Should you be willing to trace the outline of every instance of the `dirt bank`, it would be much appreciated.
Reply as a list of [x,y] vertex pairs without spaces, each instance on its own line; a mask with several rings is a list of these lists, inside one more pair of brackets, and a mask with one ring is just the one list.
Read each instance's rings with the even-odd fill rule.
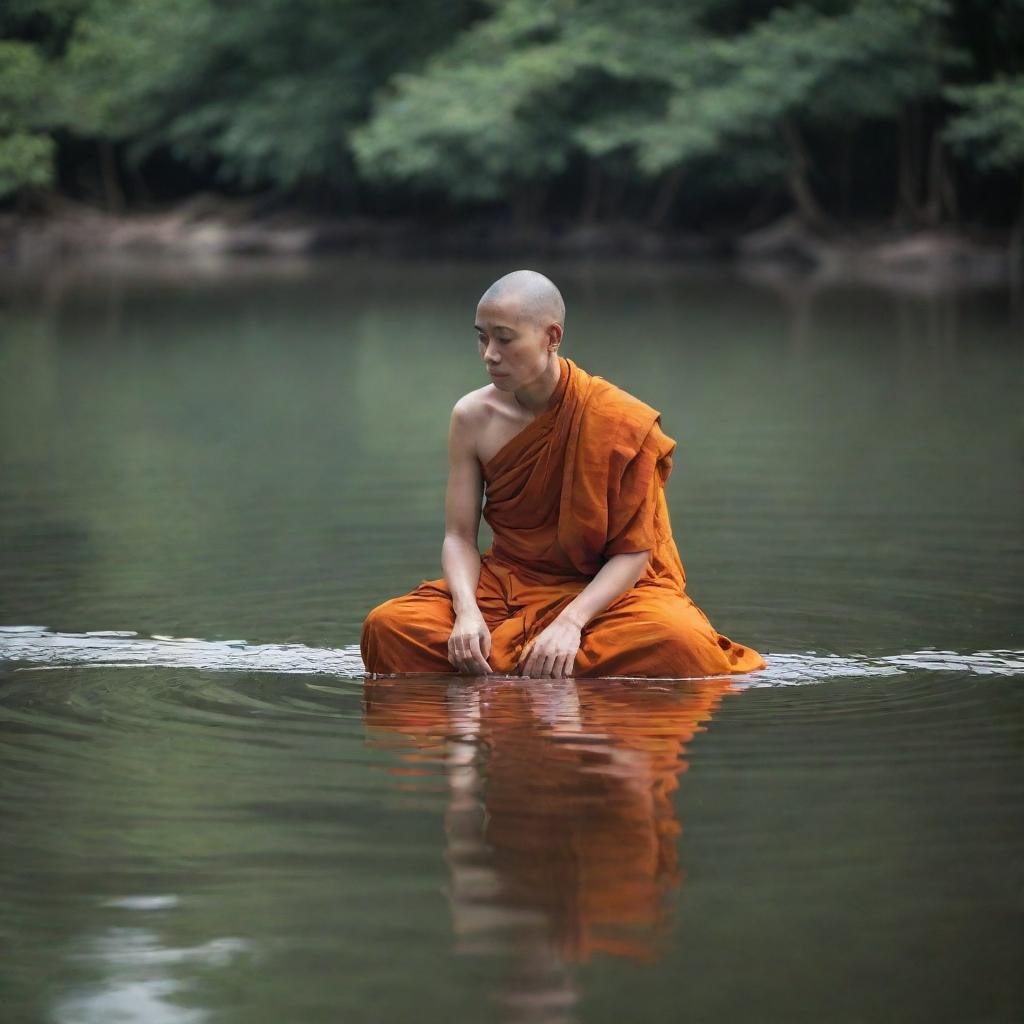
[[868,228],[844,234],[814,232],[790,216],[751,233],[711,236],[679,232],[658,232],[630,223],[583,226],[516,226],[496,221],[466,219],[438,226],[409,220],[322,217],[291,209],[263,212],[257,202],[202,194],[163,210],[117,215],[56,198],[34,213],[0,213],[0,261],[21,268],[66,260],[153,256],[217,262],[254,256],[310,256],[326,253],[361,253],[399,256],[652,258],[725,261],[773,273],[885,281],[935,279],[952,283],[981,284],[1015,280],[1020,274],[1021,252],[1009,232],[985,234],[945,229],[898,231],[887,228]]

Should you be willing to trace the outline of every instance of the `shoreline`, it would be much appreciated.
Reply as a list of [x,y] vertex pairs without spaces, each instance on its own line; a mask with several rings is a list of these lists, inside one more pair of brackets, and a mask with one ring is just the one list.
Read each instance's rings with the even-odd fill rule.
[[401,258],[481,259],[514,257],[605,260],[634,259],[729,266],[783,278],[820,278],[869,283],[950,286],[1020,285],[1024,272],[1024,255],[1019,234],[965,229],[864,227],[833,234],[812,231],[791,214],[752,232],[710,235],[683,231],[657,231],[632,223],[555,226],[517,226],[480,218],[431,226],[420,221],[320,216],[294,208],[261,214],[255,202],[202,194],[160,210],[115,214],[60,198],[40,213],[0,212],[0,267],[23,271],[70,263],[129,259],[134,262],[177,260],[240,264],[258,257],[316,258],[343,255]]

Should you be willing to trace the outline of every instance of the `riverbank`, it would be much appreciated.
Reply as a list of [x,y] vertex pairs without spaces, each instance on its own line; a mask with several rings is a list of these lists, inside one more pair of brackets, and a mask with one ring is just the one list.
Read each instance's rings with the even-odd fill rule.
[[152,258],[220,262],[259,256],[310,257],[340,253],[414,257],[633,258],[726,262],[771,273],[871,281],[981,285],[1019,282],[1021,275],[1021,243],[1007,232],[982,232],[943,228],[898,231],[889,227],[866,227],[843,234],[813,231],[791,215],[752,232],[707,234],[654,230],[633,223],[517,226],[493,220],[465,219],[432,226],[413,220],[323,217],[293,209],[265,210],[257,201],[202,194],[161,210],[117,215],[62,199],[49,201],[45,209],[30,213],[0,212],[0,264],[22,268],[83,259]]

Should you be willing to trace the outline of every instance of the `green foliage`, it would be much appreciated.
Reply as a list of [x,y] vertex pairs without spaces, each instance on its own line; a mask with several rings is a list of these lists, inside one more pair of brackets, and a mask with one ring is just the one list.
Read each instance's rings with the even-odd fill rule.
[[[656,180],[704,180],[723,190],[791,181],[796,166],[805,177],[830,154],[808,151],[808,136],[828,145],[862,121],[902,129],[907,110],[927,111],[927,133],[938,131],[953,151],[985,173],[1020,167],[1024,148],[1021,52],[1024,0],[725,0],[647,0],[634,4],[597,0],[312,0],[7,0],[0,11],[0,196],[53,183],[54,138],[104,143],[103,152],[138,166],[157,149],[223,183],[283,189],[314,185],[352,194],[361,182],[403,191],[424,189],[456,201],[499,201],[540,184],[571,180],[587,164],[642,192]],[[903,182],[918,180],[920,169],[903,167]]]
[[689,6],[656,3],[623,7],[609,4],[510,0],[494,6],[492,17],[473,27],[419,73],[397,75],[379,101],[371,121],[356,132],[354,145],[363,170],[372,177],[437,185],[458,195],[494,196],[514,180],[556,175],[576,152],[598,160],[621,150],[630,154],[636,174],[650,176],[706,158],[749,161],[751,168],[782,170],[778,125],[789,116],[827,124],[845,124],[852,118],[893,117],[907,101],[937,93],[945,67],[964,64],[966,56],[943,41],[941,20],[950,13],[947,0],[913,0],[896,6],[885,0],[779,7],[740,33],[718,37],[702,25],[721,6],[709,1]]
[[951,86],[946,88],[945,95],[949,100],[960,105],[961,111],[951,119],[943,136],[957,151],[983,171],[1024,169],[1024,74],[1012,77],[1003,75],[994,81],[967,86]]
[[0,135],[0,196],[10,195],[22,189],[33,187],[41,188],[51,185],[53,180],[53,160],[54,142],[47,135],[16,132]]
[[45,125],[49,113],[47,99],[47,68],[45,60],[33,45],[22,42],[0,40],[0,130],[12,130],[28,127],[34,128]]
[[47,131],[52,110],[48,97],[47,63],[35,47],[25,42],[0,40],[0,198],[27,188],[48,186],[52,183],[54,144]]
[[699,50],[692,13],[674,3],[651,3],[637,7],[600,3],[548,3],[541,0],[511,0],[492,4],[492,16],[474,25],[418,73],[397,74],[378,98],[373,117],[355,132],[353,143],[362,172],[377,180],[411,182],[440,188],[459,198],[484,199],[499,197],[512,185],[559,174],[577,152],[601,159],[632,144],[637,112],[664,106],[666,69],[685,66],[686,55]]
[[494,16],[466,31],[448,50],[430,62],[421,73],[396,73],[370,122],[354,132],[353,145],[363,171],[375,179],[437,185],[459,198],[482,199],[499,197],[510,184],[555,175],[564,168],[571,142],[563,130],[561,93],[585,65],[585,42],[570,48],[559,31],[559,7],[526,0],[512,0],[496,10]]
[[132,0],[131,4],[112,0],[92,0],[70,34],[62,65],[59,88],[62,123],[78,135],[115,141],[129,139],[141,146],[150,141],[190,87],[195,73],[195,53],[204,46],[212,25],[208,0]]
[[191,87],[178,92],[188,100],[173,112],[161,137],[180,157],[195,162],[214,161],[222,178],[249,185],[266,184],[288,187],[312,180],[338,186],[353,178],[348,135],[366,114],[372,93],[400,68],[413,66],[459,30],[467,18],[468,0],[423,6],[406,0],[384,6],[372,0],[261,0],[238,11],[211,4],[203,34],[192,61]]
[[352,179],[347,134],[367,112],[370,96],[394,71],[412,66],[458,32],[470,16],[470,0],[424,6],[405,0],[388,6],[367,0],[260,0],[244,5],[198,0],[17,0],[0,15],[0,32],[39,36],[38,46],[60,53],[51,71],[52,123],[84,138],[126,143],[124,153],[136,163],[161,146],[184,162],[215,168],[221,180],[286,187],[308,180],[337,184]]
[[73,26],[75,20],[88,5],[89,0],[6,0],[0,7],[0,37],[25,39],[38,43],[47,56],[55,56],[62,52],[67,31]]
[[936,92],[944,64],[963,61],[961,54],[940,44],[938,19],[947,12],[944,0],[914,0],[896,6],[884,0],[862,0],[838,14],[822,13],[807,5],[779,9],[741,35],[709,41],[674,84],[673,95],[663,117],[646,125],[640,135],[639,165],[652,173],[706,154],[739,149],[773,138],[780,121],[787,117],[839,126],[854,118],[893,117],[907,101]]

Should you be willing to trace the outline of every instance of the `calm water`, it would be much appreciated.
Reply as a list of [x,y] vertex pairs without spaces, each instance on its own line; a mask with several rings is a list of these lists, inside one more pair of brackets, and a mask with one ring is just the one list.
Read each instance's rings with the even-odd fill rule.
[[358,262],[193,270],[128,269],[0,283],[0,660],[0,1016],[12,1022],[530,1021],[1018,1021],[1024,1014],[1024,712],[1024,413],[1024,322],[1003,292],[908,296],[861,288],[814,289],[656,266],[548,266],[569,306],[564,353],[652,403],[679,447],[668,496],[692,594],[722,631],[767,653],[769,670],[747,678],[661,683],[362,680],[355,642],[370,606],[438,575],[447,418],[455,397],[484,382],[471,321],[476,297],[506,266]]

